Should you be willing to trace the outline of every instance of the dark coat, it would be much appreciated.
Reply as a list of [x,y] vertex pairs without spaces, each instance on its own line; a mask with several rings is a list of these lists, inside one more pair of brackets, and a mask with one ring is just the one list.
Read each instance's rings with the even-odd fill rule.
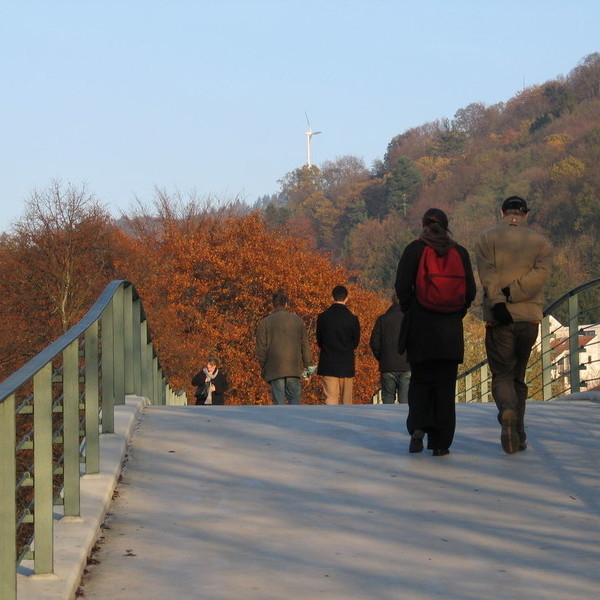
[[407,359],[406,353],[400,353],[398,349],[402,321],[404,316],[399,304],[395,303],[390,306],[388,310],[377,318],[371,334],[370,343],[370,347],[375,357],[379,363],[379,368],[380,372],[393,372],[410,371],[410,366]]
[[[211,381],[216,390],[212,392],[212,404],[217,405],[223,405],[225,400],[224,394],[228,387],[228,384],[226,376],[219,368],[217,374]],[[191,383],[197,387],[196,393],[202,389],[205,385],[206,374],[202,368],[194,377],[193,376]],[[200,403],[205,404],[202,400]],[[195,402],[198,402],[197,397]]]
[[358,346],[360,339],[360,326],[358,318],[344,304],[334,303],[326,310],[320,314],[317,319],[316,333],[317,343],[320,349],[319,363],[317,372],[319,375],[346,378],[355,377],[355,350]]
[[420,240],[415,240],[406,247],[398,265],[395,287],[401,308],[405,315],[401,330],[399,351],[406,349],[410,364],[433,360],[447,360],[462,363],[464,358],[464,337],[462,321],[476,294],[476,286],[469,255],[465,248],[457,244],[456,248],[463,261],[466,275],[466,297],[467,301],[463,310],[453,313],[439,313],[424,308],[415,300],[414,285],[419,261],[426,244]]
[[312,363],[312,354],[308,338],[308,333],[303,321],[298,315],[288,312],[284,307],[278,307],[272,313],[261,320],[257,328],[255,350],[256,356],[260,365],[263,378],[268,382],[278,378],[291,377],[300,377],[302,372]]

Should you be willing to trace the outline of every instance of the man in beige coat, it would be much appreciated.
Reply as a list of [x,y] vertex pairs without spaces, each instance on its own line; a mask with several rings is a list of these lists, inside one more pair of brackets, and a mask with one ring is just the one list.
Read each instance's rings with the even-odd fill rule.
[[528,390],[525,381],[526,368],[542,317],[543,289],[548,279],[552,261],[552,247],[545,237],[529,228],[527,222],[529,210],[525,200],[517,196],[511,196],[503,202],[501,212],[502,222],[481,234],[475,245],[477,266],[483,291],[483,317],[486,322],[486,335],[485,342],[489,365],[492,375],[492,393],[498,409],[498,419],[501,425],[501,443],[505,452],[510,454],[527,449],[524,421],[525,407]]
[[300,378],[303,371],[308,369],[312,362],[312,354],[305,325],[299,316],[286,310],[287,298],[284,292],[278,291],[272,297],[274,311],[260,321],[257,328],[255,350],[256,356],[261,367],[263,378],[269,383],[274,404],[300,404],[301,384]]

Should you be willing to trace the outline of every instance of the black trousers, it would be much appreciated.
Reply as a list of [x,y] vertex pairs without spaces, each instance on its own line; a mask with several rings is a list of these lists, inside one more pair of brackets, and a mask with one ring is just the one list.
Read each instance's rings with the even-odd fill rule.
[[408,394],[409,411],[407,421],[407,428],[409,435],[418,429],[427,433],[428,440],[427,447],[431,449],[444,449],[449,448],[453,440],[456,424],[455,399],[455,391],[458,368],[458,361],[436,360],[411,364],[411,376]]
[[514,410],[518,417],[518,430],[521,440],[525,441],[524,417],[528,390],[525,380],[526,369],[533,345],[536,341],[538,330],[538,323],[518,322],[505,325],[487,326],[485,342],[489,366],[492,376],[492,395],[498,409],[499,418],[504,410],[510,409]]

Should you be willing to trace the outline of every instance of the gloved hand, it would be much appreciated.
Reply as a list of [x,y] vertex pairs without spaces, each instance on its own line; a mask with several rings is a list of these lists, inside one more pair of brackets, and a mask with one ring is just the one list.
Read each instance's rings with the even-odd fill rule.
[[503,324],[508,324],[513,323],[513,318],[506,305],[506,303],[498,303],[493,306],[492,311],[494,318],[498,323]]

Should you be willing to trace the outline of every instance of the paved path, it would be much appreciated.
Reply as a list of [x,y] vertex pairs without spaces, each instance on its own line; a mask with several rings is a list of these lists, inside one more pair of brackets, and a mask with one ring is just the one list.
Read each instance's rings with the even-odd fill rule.
[[528,408],[530,450],[509,456],[502,453],[493,405],[458,405],[457,435],[450,456],[433,458],[428,450],[416,456],[407,454],[408,438],[404,428],[406,406],[194,407],[147,407],[128,453],[128,460],[101,542],[97,565],[90,566],[82,586],[84,600],[317,600],[430,600],[434,598],[469,600],[592,600],[600,598],[600,405],[586,402],[531,403]]

